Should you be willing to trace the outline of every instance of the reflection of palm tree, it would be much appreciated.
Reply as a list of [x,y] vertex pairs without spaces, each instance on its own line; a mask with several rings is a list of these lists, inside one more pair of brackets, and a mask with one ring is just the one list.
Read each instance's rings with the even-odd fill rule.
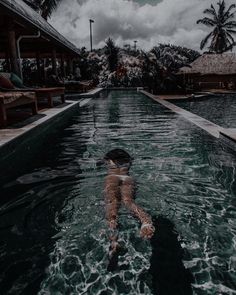
[[24,2],[28,4],[32,8],[40,13],[44,19],[45,17],[46,21],[51,15],[52,13],[57,7],[61,1],[62,0],[30,0],[24,0]]
[[209,52],[222,53],[232,49],[235,44],[235,40],[231,35],[236,33],[236,21],[233,20],[236,11],[232,11],[236,6],[236,4],[232,4],[226,9],[224,0],[217,2],[218,8],[218,12],[212,4],[209,9],[205,9],[203,13],[208,15],[210,17],[205,17],[197,21],[197,24],[203,24],[214,29],[203,39],[199,48],[203,49],[211,38],[211,42],[209,48]]

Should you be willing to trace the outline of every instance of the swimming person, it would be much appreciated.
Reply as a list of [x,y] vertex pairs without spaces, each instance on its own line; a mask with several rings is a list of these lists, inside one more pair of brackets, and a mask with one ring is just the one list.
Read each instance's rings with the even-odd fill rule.
[[105,194],[106,208],[106,217],[110,231],[110,239],[111,243],[110,250],[110,258],[112,259],[113,256],[117,251],[119,247],[117,240],[118,240],[118,235],[117,231],[118,223],[118,211],[121,204],[122,203],[140,220],[141,224],[140,234],[142,238],[146,238],[149,239],[153,236],[155,229],[153,225],[151,217],[139,206],[134,202],[135,192],[135,182],[133,178],[129,175],[129,170],[131,166],[132,158],[128,153],[121,149],[113,149],[104,156],[104,160],[108,170],[108,173],[105,179],[104,190]]

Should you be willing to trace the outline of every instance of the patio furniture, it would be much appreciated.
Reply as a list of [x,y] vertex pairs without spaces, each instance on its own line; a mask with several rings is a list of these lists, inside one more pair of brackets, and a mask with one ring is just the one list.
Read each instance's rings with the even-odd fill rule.
[[[53,107],[53,97],[57,96],[61,96],[61,100],[63,104],[65,101],[65,87],[52,87],[32,88],[28,88],[22,84],[22,86],[21,88],[17,87],[11,88],[4,88],[0,86],[0,91],[9,92],[35,92],[36,94],[37,99],[43,98],[47,98],[49,107]],[[14,74],[8,73],[0,73],[0,77],[4,77],[5,80],[9,80],[10,83],[13,82],[15,81],[13,79],[12,82],[10,78],[13,74],[15,78],[17,77],[20,81],[20,78]]]
[[42,98],[47,98],[49,107],[53,107],[53,97],[58,96],[62,97],[61,98],[61,102],[64,103],[65,101],[65,88],[63,87],[52,87],[50,88],[38,88],[34,89],[35,94],[36,92],[37,99]]
[[24,105],[29,106],[32,110],[32,115],[37,114],[38,110],[37,105],[37,101],[36,96],[34,92],[10,92],[6,93],[0,92],[0,125],[2,126],[6,126],[7,124],[7,109],[8,109]]

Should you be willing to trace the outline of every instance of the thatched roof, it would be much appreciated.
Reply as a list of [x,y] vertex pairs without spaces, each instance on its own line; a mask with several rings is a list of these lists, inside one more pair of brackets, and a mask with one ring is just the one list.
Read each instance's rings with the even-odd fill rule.
[[40,30],[43,35],[60,46],[76,54],[80,53],[79,52],[77,48],[70,42],[58,32],[43,18],[35,11],[25,3],[21,0],[0,0],[0,10],[3,10],[14,17],[20,19],[29,26],[33,27],[37,30]]
[[190,67],[183,67],[179,70],[178,74],[196,74],[207,75],[211,74],[218,75],[225,75],[236,74],[236,54],[234,53],[225,53],[223,54],[204,54],[198,58],[193,62],[190,65]]

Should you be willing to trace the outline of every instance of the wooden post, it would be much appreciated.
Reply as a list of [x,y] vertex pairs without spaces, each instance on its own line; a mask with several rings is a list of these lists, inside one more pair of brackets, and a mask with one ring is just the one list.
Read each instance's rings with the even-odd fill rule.
[[68,73],[69,75],[73,75],[74,74],[73,65],[73,61],[71,57],[69,57],[68,60]]
[[11,72],[11,66],[10,62],[9,53],[8,49],[6,49],[5,54],[6,68],[6,70],[7,72]]
[[38,81],[42,82],[41,81],[42,79],[41,78],[41,74],[40,59],[40,54],[38,51],[36,54],[36,61],[37,73],[37,77]]
[[62,53],[61,58],[61,74],[64,79],[66,77],[65,64],[64,56]]
[[54,75],[58,76],[57,65],[57,60],[56,51],[57,50],[53,49],[52,54],[52,71]]
[[14,26],[13,24],[9,24],[8,27],[8,42],[9,52],[11,68],[11,71],[20,76],[20,70],[18,60],[16,44],[16,38]]
[[47,77],[45,67],[46,60],[47,59],[43,58],[42,69],[43,83],[46,83]]

